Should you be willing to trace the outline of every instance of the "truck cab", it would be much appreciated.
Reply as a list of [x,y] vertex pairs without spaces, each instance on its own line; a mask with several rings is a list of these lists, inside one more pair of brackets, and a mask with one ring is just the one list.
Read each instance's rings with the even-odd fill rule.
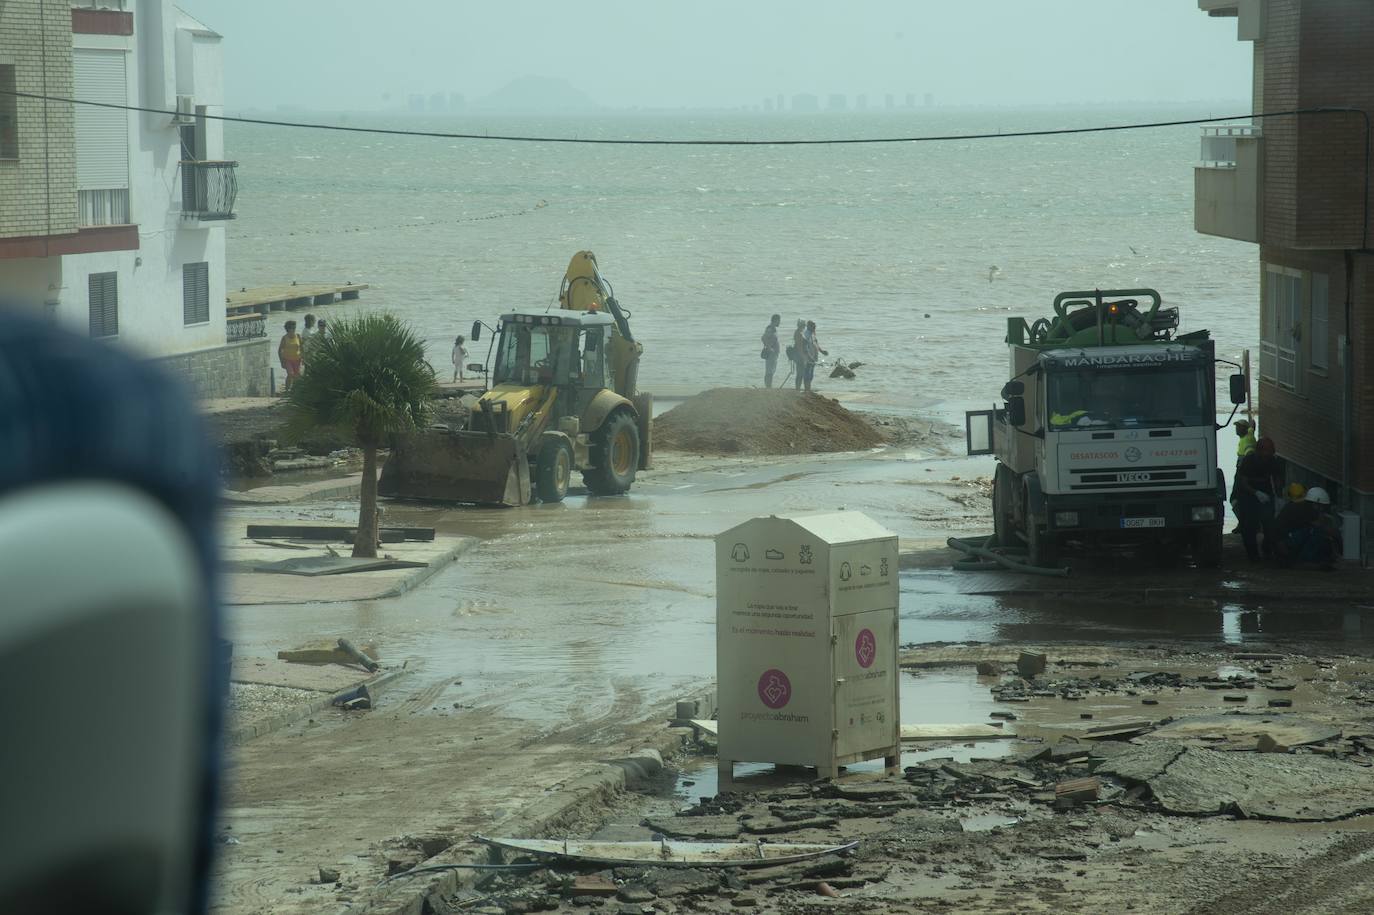
[[968,414],[969,454],[996,454],[993,501],[995,539],[1001,547],[1026,546],[1032,565],[1054,565],[1065,542],[1146,543],[1192,553],[1198,565],[1213,567],[1220,562],[1226,485],[1217,454],[1214,344],[1205,330],[1175,337],[1177,310],[1161,308],[1159,293],[1147,289],[1063,293],[1055,299],[1055,318],[1029,324],[1022,318],[1009,319],[1010,379],[1002,390],[1003,407]]

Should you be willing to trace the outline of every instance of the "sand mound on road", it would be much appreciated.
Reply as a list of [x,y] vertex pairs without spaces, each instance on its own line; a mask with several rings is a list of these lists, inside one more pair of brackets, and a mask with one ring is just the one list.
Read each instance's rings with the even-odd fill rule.
[[654,448],[708,454],[797,454],[865,450],[883,443],[885,438],[867,421],[836,402],[816,394],[783,389],[719,388],[702,392],[654,419]]

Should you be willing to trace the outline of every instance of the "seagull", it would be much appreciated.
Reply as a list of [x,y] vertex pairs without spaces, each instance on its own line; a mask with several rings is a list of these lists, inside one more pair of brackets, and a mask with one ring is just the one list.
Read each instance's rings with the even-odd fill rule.
[[988,279],[989,284],[993,281],[997,273],[999,273],[999,267],[995,265],[989,266]]

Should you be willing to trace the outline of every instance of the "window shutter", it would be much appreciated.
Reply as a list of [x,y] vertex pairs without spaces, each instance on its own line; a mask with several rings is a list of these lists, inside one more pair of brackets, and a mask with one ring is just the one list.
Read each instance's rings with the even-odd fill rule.
[[95,337],[104,337],[118,335],[118,312],[117,273],[110,272],[88,275],[90,336]]
[[[75,105],[75,122],[78,190],[128,189],[129,111],[92,105]],[[126,55],[125,51],[78,48],[73,50],[75,96],[78,100],[119,105],[127,105]]]
[[209,322],[208,262],[202,262],[183,265],[183,319],[185,325]]

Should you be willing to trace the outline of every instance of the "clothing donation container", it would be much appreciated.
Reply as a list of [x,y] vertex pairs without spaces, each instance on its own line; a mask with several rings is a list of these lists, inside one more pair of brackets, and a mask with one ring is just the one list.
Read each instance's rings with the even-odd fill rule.
[[833,513],[755,518],[716,537],[719,790],[729,790],[736,761],[817,767],[819,776],[834,778],[840,766],[883,756],[889,769],[897,767],[900,751],[898,639],[898,558],[897,537],[860,512]]

